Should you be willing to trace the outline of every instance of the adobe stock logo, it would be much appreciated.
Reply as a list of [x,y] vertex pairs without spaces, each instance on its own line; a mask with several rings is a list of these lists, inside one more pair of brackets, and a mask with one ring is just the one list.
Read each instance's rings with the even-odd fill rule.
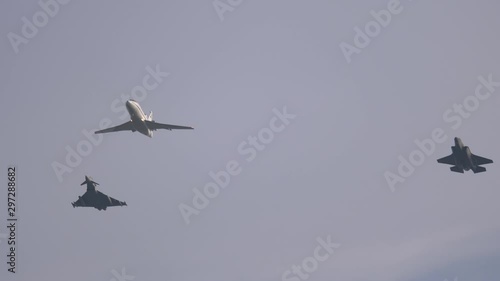
[[[188,204],[182,203],[178,205],[182,217],[186,225],[190,224],[192,215],[199,215],[201,210],[207,208],[210,203],[210,199],[214,199],[219,196],[221,190],[229,186],[232,177],[239,175],[243,169],[239,161],[231,160],[226,163],[225,168],[215,173],[211,170],[208,174],[212,181],[205,184],[202,190],[195,188],[192,190],[194,194],[192,201],[192,207]],[[273,109],[274,116],[270,120],[267,127],[260,129],[256,136],[249,136],[247,140],[240,143],[237,148],[238,153],[242,156],[246,156],[246,161],[251,162],[256,158],[259,152],[265,150],[274,139],[275,135],[285,130],[286,126],[290,125],[290,121],[296,118],[296,115],[287,112],[287,108],[285,105],[281,111],[276,108]]]
[[332,243],[330,234],[325,241],[321,236],[316,239],[319,245],[315,248],[312,256],[307,257],[303,259],[300,265],[295,265],[291,266],[291,270],[286,270],[282,275],[282,281],[297,281],[306,280],[310,278],[310,274],[318,270],[319,264],[321,262],[325,262],[333,254],[335,249],[339,248],[342,244]]
[[121,273],[113,269],[111,272],[113,274],[114,278],[111,278],[110,281],[131,281],[135,279],[135,276],[126,274],[126,268],[123,267],[121,270]]
[[357,26],[354,29],[355,34],[353,39],[354,45],[344,42],[340,43],[340,48],[347,62],[351,63],[352,59],[352,55],[356,54],[360,54],[362,49],[366,48],[370,44],[372,39],[376,37],[381,33],[382,29],[387,27],[391,22],[393,15],[398,15],[403,11],[403,7],[399,0],[390,0],[387,5],[387,10],[383,9],[377,12],[373,10],[370,13],[374,20],[370,21],[366,23],[363,30]]
[[61,7],[60,5],[64,5],[68,4],[71,0],[40,0],[38,3],[41,9],[34,13],[31,20],[25,17],[22,17],[21,20],[23,24],[21,28],[21,36],[13,32],[9,32],[7,36],[12,47],[15,53],[18,54],[19,52],[19,46],[22,44],[26,44],[38,34],[39,28],[45,27],[48,23],[50,18],[54,18],[59,12]]
[[225,18],[224,19],[224,14],[227,12],[232,12],[239,6],[243,3],[243,0],[216,0],[214,1],[213,2],[213,6],[221,22],[223,22]]

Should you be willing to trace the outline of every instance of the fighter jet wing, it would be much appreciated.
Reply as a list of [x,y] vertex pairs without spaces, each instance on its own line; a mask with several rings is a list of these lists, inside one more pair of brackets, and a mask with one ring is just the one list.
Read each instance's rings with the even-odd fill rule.
[[80,196],[78,200],[72,203],[72,206],[75,207],[93,207],[93,206],[90,202],[86,202],[84,198],[84,196]]
[[104,133],[122,131],[135,131],[135,129],[133,125],[131,120],[129,121],[117,126],[101,130],[95,132],[95,134],[99,134]]
[[436,161],[439,163],[453,165],[457,164],[455,162],[455,160],[453,154],[450,155],[442,158],[441,158]]
[[474,155],[472,155],[472,158],[476,165],[481,165],[493,163],[493,161],[489,159]]
[[194,129],[194,128],[186,126],[181,126],[166,124],[158,123],[154,121],[149,121],[147,120],[145,121],[147,125],[151,130],[164,129],[170,130],[175,129]]
[[102,193],[98,191],[97,190],[98,200],[103,203],[107,206],[109,207],[116,206],[127,206],[126,202],[124,202],[117,200]]

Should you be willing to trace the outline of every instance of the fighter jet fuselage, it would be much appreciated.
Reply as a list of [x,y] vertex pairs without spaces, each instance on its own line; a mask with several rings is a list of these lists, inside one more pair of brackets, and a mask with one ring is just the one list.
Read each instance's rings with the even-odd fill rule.
[[[110,203],[110,201],[104,199],[99,195],[102,194],[98,191],[94,190],[92,191],[88,191],[83,195],[85,196],[79,196],[79,199],[82,206],[77,206],[80,207],[85,207],[85,206],[97,208],[95,209],[100,210],[106,210]],[[75,205],[73,205],[73,207],[78,207]]]
[[96,190],[96,185],[100,185],[95,182],[89,177],[85,175],[85,181],[81,185],[86,184],[87,190],[84,195],[80,196],[78,200],[72,203],[72,207],[93,207],[99,210],[105,210],[109,207],[116,206],[127,206],[126,202],[122,202],[117,200],[102,193]]
[[458,138],[455,138],[455,146],[452,147],[452,153],[455,159],[456,166],[457,166],[465,170],[465,171],[469,171],[471,168],[475,168],[477,166],[472,159],[472,154],[470,149],[468,146],[464,146],[462,141]]

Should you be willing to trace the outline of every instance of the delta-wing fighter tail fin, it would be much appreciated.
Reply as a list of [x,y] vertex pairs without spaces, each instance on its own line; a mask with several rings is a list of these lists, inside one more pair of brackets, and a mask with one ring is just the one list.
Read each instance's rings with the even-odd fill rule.
[[93,181],[91,177],[85,176],[85,180],[81,185],[81,186],[85,184],[91,183],[97,185],[99,185],[97,182]]

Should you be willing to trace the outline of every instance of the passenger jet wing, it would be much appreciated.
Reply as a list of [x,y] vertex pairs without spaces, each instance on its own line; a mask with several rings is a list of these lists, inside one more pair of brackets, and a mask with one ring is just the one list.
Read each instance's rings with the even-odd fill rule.
[[147,125],[151,130],[164,129],[170,130],[175,129],[194,129],[194,128],[186,126],[181,126],[166,124],[158,123],[154,121],[149,121],[147,120],[145,121]]
[[134,128],[131,120],[120,125],[113,127],[101,130],[95,132],[95,134],[107,133],[111,132],[124,131],[135,131],[135,128]]

